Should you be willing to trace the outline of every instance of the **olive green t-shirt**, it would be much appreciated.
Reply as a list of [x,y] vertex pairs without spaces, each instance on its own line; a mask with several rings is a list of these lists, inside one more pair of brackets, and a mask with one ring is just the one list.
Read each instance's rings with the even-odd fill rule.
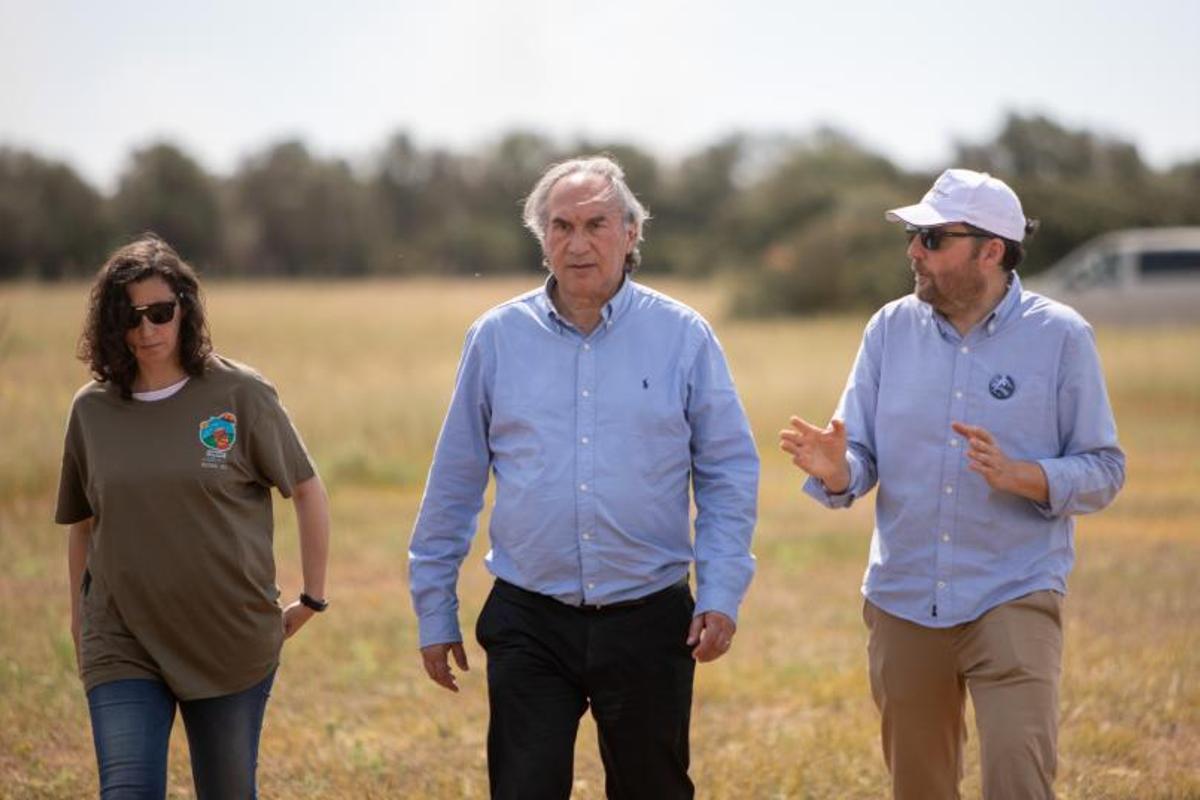
[[124,400],[112,384],[89,383],[75,395],[68,423],[55,521],[66,525],[94,517],[82,595],[82,672],[85,688],[124,678],[161,678],[180,699],[200,699],[239,692],[262,680],[277,665],[282,641],[282,622],[275,579],[271,486],[289,498],[294,487],[314,475],[313,466],[273,387],[250,368],[214,354],[202,376],[192,378],[174,395],[154,402]]

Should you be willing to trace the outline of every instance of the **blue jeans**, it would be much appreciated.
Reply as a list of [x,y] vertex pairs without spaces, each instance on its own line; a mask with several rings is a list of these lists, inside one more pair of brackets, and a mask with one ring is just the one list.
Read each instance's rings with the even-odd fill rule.
[[87,694],[98,764],[101,800],[161,800],[165,797],[169,740],[177,704],[187,732],[194,782],[198,800],[240,800],[257,797],[255,777],[260,734],[265,708],[275,675],[274,670],[261,683],[239,693],[200,700],[180,701],[163,682],[147,679],[116,680],[95,686]]

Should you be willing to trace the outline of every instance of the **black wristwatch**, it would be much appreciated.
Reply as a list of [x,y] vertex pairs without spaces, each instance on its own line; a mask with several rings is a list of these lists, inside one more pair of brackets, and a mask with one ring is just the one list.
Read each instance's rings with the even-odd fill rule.
[[319,600],[310,596],[302,591],[298,598],[303,605],[317,613],[323,612],[328,608],[329,602],[326,598]]

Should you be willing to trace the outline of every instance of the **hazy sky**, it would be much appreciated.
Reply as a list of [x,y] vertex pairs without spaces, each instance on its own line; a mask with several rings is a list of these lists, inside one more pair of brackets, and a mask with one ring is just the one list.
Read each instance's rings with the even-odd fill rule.
[[93,181],[109,188],[132,147],[163,138],[176,141],[214,171],[229,172],[246,155],[284,137],[300,137],[320,153],[365,158],[399,128],[410,131],[421,145],[475,146],[519,126],[565,139],[579,135],[630,141],[673,158],[735,130],[801,134],[822,123],[833,124],[907,167],[942,167],[955,141],[991,138],[1008,110],[1046,113],[1062,123],[1132,140],[1156,167],[1200,156],[1200,1],[1141,0],[966,2],[778,2],[506,0],[467,2],[309,2],[266,0],[175,2],[0,0],[0,141],[68,160]]

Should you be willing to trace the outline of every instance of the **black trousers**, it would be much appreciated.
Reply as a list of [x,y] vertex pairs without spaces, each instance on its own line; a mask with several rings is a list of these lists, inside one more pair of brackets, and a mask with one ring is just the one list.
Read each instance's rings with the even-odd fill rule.
[[600,608],[577,608],[498,580],[477,620],[476,638],[487,653],[490,717],[488,737],[488,764],[491,795],[498,800],[568,800],[572,791],[574,748],[580,718],[590,705],[598,730],[601,756],[605,768],[607,796],[615,800],[692,798],[695,790],[688,775],[689,755],[688,742],[694,663],[685,640],[695,606],[686,581],[632,603]]

